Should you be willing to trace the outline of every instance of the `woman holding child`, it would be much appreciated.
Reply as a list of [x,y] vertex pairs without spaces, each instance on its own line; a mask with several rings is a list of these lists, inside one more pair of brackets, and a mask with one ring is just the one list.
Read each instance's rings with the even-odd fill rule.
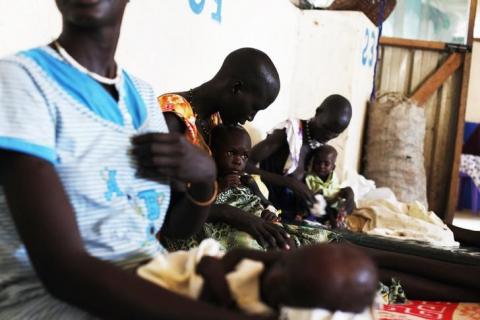
[[[244,123],[253,120],[257,112],[266,108],[276,99],[280,88],[280,81],[278,73],[271,59],[262,51],[251,48],[241,48],[230,53],[225,59],[220,69],[212,79],[197,87],[184,92],[164,94],[158,97],[158,101],[163,112],[170,131],[184,134],[189,141],[210,152],[209,146],[211,129],[221,123],[228,124]],[[218,203],[212,206],[208,221],[214,223],[224,223],[236,229],[246,232],[255,238],[263,247],[280,248],[288,248],[290,239],[283,229],[271,222],[249,214],[235,207]],[[181,184],[175,183],[176,189],[182,189]],[[179,247],[184,248],[184,244]]]

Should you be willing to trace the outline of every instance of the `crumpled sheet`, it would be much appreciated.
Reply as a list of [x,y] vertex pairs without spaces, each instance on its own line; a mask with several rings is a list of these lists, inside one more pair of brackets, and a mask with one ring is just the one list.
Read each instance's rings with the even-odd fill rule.
[[455,241],[453,233],[434,212],[427,210],[420,202],[404,203],[398,201],[392,191],[387,188],[375,188],[374,182],[366,179],[360,175],[352,172],[347,175],[347,180],[341,184],[350,184],[356,195],[356,201],[357,207],[354,211],[347,219],[347,225],[349,230],[374,235],[384,236],[398,239],[413,240],[430,244],[434,246],[447,247],[458,247],[459,243]]

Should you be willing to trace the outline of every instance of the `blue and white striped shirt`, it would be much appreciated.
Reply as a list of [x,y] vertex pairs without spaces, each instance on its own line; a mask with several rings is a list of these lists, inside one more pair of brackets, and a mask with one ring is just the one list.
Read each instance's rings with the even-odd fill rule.
[[[0,60],[0,148],[24,153],[47,160],[53,164],[60,177],[75,211],[77,222],[86,248],[91,255],[125,267],[150,257],[162,250],[154,236],[162,225],[170,199],[170,186],[136,178],[134,166],[128,152],[132,135],[149,132],[167,132],[167,127],[150,86],[123,71],[121,75],[122,82],[116,86],[120,96],[118,102],[99,84],[67,63],[51,47],[40,47]],[[3,191],[0,185],[0,319],[89,319],[89,315],[50,297],[36,276],[10,215]],[[23,195],[26,202],[29,195]]]

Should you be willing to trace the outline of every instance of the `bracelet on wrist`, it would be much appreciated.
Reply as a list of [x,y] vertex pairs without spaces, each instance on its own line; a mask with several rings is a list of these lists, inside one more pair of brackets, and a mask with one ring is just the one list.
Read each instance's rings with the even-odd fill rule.
[[218,192],[218,185],[217,181],[214,181],[213,190],[212,196],[207,200],[203,201],[199,201],[193,198],[189,193],[189,189],[191,185],[190,183],[188,184],[187,185],[186,197],[193,203],[198,206],[208,206],[212,204],[216,199]]

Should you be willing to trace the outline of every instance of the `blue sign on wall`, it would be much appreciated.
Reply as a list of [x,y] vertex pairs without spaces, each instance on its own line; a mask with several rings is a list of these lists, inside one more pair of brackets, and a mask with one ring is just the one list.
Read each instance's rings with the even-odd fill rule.
[[[207,0],[188,0],[189,2],[190,7],[193,13],[198,15],[202,13],[204,11],[205,5]],[[216,7],[215,11],[211,13],[211,18],[215,21],[219,23],[221,23],[222,17],[222,1],[224,0],[208,0],[214,2]]]
[[367,27],[365,31],[364,43],[362,51],[362,57],[361,55],[362,65],[364,66],[373,67],[376,57],[376,49],[377,39],[375,30],[371,30]]

